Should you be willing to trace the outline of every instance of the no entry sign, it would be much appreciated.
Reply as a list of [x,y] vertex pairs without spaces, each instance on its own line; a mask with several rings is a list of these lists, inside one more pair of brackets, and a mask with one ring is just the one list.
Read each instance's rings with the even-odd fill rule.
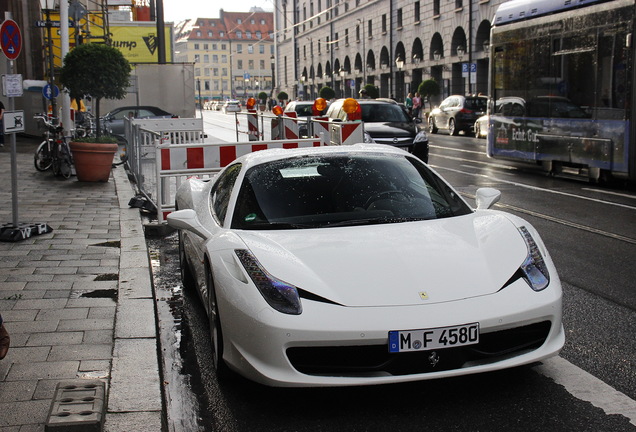
[[22,46],[22,38],[20,30],[16,22],[10,19],[6,19],[0,27],[0,47],[8,59],[15,60],[20,53]]

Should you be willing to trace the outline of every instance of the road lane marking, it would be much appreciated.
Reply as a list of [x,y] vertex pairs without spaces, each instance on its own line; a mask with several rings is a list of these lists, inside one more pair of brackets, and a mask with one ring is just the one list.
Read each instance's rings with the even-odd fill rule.
[[523,188],[564,196],[570,197],[597,203],[615,206],[632,210],[636,210],[636,206],[612,202],[608,201],[574,194],[540,187],[525,184],[513,181],[502,179],[484,174],[474,173],[467,172],[451,168],[435,165],[429,165],[438,170],[445,170],[461,174],[485,178],[489,180],[504,183]]
[[629,419],[632,425],[636,425],[636,402],[630,398],[594,376],[576,366],[559,356],[542,361],[541,365],[534,367],[533,369],[545,376],[552,379],[556,383],[561,385],[572,395],[578,399],[589,402],[596,407],[601,408],[608,415],[619,414]]

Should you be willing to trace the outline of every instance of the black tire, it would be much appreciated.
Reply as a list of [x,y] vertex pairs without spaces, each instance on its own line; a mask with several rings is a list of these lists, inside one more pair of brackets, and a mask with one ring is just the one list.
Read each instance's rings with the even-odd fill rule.
[[34,158],[34,163],[36,170],[43,172],[51,168],[52,163],[52,159],[50,155],[46,139],[38,147],[35,153]]
[[438,129],[435,123],[434,117],[431,116],[429,119],[429,132],[433,134],[436,134],[438,131]]
[[232,373],[223,359],[223,334],[214,284],[211,268],[208,263],[206,266],[206,282],[208,286],[209,304],[209,315],[210,339],[212,351],[212,356],[213,364],[218,380],[226,380],[231,377]]
[[178,247],[179,255],[180,271],[181,279],[183,286],[185,290],[195,290],[195,281],[193,275],[189,266],[185,255],[185,251],[183,243],[183,235],[181,229],[178,233]]
[[70,178],[72,174],[72,168],[73,164],[71,154],[69,149],[67,145],[61,145],[60,150],[58,155],[59,161],[59,167],[60,175],[65,179]]
[[455,121],[454,119],[450,119],[449,121],[448,128],[450,135],[455,136],[457,136],[459,132],[459,131],[456,127]]

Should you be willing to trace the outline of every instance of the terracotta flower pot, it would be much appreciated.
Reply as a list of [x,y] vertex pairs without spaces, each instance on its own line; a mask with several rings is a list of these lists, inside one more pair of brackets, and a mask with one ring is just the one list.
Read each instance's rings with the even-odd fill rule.
[[118,149],[117,143],[93,143],[71,142],[70,146],[73,156],[78,181],[91,182],[107,182],[109,178],[115,153]]

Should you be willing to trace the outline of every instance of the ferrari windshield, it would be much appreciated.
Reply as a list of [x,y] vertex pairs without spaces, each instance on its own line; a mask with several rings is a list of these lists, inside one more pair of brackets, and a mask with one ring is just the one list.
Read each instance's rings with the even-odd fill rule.
[[239,192],[232,220],[232,229],[291,229],[406,222],[450,217],[470,213],[471,209],[458,197],[456,193],[416,158],[406,156],[365,153],[355,154],[314,155],[275,161],[253,167],[247,171]]

